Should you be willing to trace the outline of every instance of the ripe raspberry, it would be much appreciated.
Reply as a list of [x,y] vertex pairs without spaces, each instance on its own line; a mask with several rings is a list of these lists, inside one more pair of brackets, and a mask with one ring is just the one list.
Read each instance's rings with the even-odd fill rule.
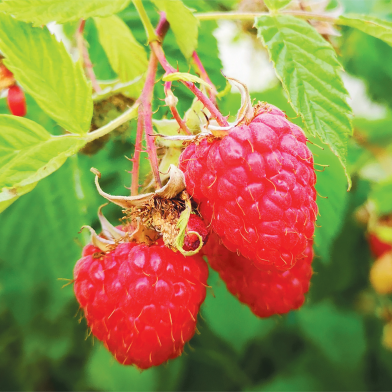
[[283,314],[299,308],[303,305],[305,299],[304,294],[308,293],[312,271],[311,264],[313,257],[312,243],[310,240],[304,252],[303,258],[298,260],[295,266],[289,270],[285,271],[280,271],[273,267],[257,266],[251,261],[228,250],[224,246],[219,243],[219,238],[214,232],[210,238],[208,244],[202,248],[203,253],[207,256],[211,267],[218,272],[223,280],[226,284],[227,288],[233,295],[238,297],[239,301],[247,305],[256,316],[261,317],[269,317],[275,314]]
[[371,251],[375,258],[377,258],[381,256],[385,253],[391,250],[392,250],[392,245],[381,240],[376,234],[372,233],[371,232],[368,236],[368,240],[370,248]]
[[25,96],[22,89],[19,86],[15,85],[9,88],[7,98],[7,103],[10,111],[13,115],[18,116],[25,116],[26,114],[26,103]]
[[376,292],[380,294],[385,294],[392,293],[392,251],[384,254],[375,261],[372,266],[370,272],[370,281],[372,285]]
[[209,232],[203,220],[198,216],[194,214],[191,214],[187,225],[186,232],[187,234],[185,235],[183,249],[186,251],[193,251],[199,248],[200,244],[199,238],[196,234],[187,232],[197,232],[202,238],[203,244],[207,243],[209,235]]
[[142,369],[158,365],[181,354],[185,343],[190,340],[195,331],[197,314],[206,294],[206,283],[208,275],[208,267],[199,255],[186,257],[165,247],[161,239],[156,245],[148,246],[144,244],[129,243],[120,243],[115,250],[104,254],[96,247],[88,244],[83,251],[83,257],[77,263],[74,270],[75,290],[76,297],[84,313],[93,334],[102,341],[120,363],[129,365],[133,364]]
[[257,115],[249,124],[235,127],[223,139],[211,141],[205,138],[199,144],[193,143],[184,150],[180,158],[180,168],[185,174],[187,191],[200,206],[200,211],[207,225],[211,223],[212,228],[220,237],[229,251],[238,252],[258,265],[269,265],[284,270],[290,269],[305,250],[307,243],[313,236],[317,210],[315,184],[316,180],[312,154],[306,145],[306,137],[301,129],[287,120],[283,112],[271,105],[267,109],[260,109]]

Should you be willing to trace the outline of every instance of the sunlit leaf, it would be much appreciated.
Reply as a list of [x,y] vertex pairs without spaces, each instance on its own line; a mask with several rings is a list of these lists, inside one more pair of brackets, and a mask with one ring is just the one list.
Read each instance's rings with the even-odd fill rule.
[[301,115],[307,130],[311,136],[317,136],[325,143],[329,145],[332,150],[338,157],[346,171],[346,176],[351,187],[351,181],[346,169],[347,140],[352,134],[352,128],[350,120],[351,109],[347,102],[348,95],[340,76],[341,66],[331,45],[307,22],[291,16],[281,15],[256,17],[256,25],[259,35],[267,49],[275,67],[276,73],[288,95],[291,104],[297,114]]

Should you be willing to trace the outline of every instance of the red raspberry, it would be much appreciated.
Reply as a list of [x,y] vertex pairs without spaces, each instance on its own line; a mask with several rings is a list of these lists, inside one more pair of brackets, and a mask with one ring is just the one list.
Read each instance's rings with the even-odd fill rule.
[[26,114],[26,103],[25,96],[22,89],[19,86],[15,85],[10,87],[8,91],[7,102],[9,108],[11,113],[16,116],[25,116]]
[[247,125],[241,125],[233,128],[228,135],[221,139],[210,140],[205,138],[199,144],[193,143],[184,150],[180,158],[180,168],[185,174],[187,191],[200,206],[200,211],[204,219],[220,237],[229,251],[238,252],[258,265],[269,265],[284,270],[290,269],[305,250],[307,243],[313,236],[317,212],[315,184],[316,180],[312,154],[306,145],[306,137],[301,129],[287,120],[283,112],[271,105],[268,110],[264,109]]
[[207,243],[209,235],[209,232],[203,220],[198,216],[194,214],[191,214],[187,225],[186,232],[187,234],[185,235],[183,249],[186,251],[192,251],[196,250],[200,246],[200,242],[199,238],[196,234],[187,232],[197,232],[202,238],[203,244]]
[[377,258],[383,255],[383,254],[392,250],[392,245],[389,243],[382,241],[377,235],[373,233],[369,233],[368,238],[370,249],[374,257]]
[[247,305],[256,316],[261,317],[269,317],[275,314],[283,314],[299,308],[303,305],[305,299],[304,294],[308,293],[312,272],[311,263],[313,258],[312,243],[310,240],[304,252],[304,257],[298,261],[292,269],[285,271],[280,271],[273,267],[257,266],[251,261],[228,250],[224,246],[219,243],[219,237],[213,233],[210,238],[208,243],[202,250],[207,257],[212,268],[218,272],[225,283],[226,283],[227,289],[243,303]]
[[148,246],[144,244],[128,243],[121,243],[114,250],[103,255],[99,249],[87,244],[83,251],[84,256],[77,263],[74,270],[75,290],[76,297],[84,313],[93,334],[102,341],[120,363],[129,365],[133,364],[142,369],[158,365],[181,354],[185,343],[190,340],[195,331],[197,314],[206,294],[206,283],[208,275],[208,267],[200,256],[185,257],[165,247],[161,239],[156,245]]

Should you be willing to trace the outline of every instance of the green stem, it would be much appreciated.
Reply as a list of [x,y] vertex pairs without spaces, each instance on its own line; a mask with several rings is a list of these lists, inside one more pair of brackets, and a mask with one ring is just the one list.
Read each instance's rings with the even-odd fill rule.
[[148,44],[153,41],[155,41],[159,40],[159,38],[155,31],[154,27],[153,27],[149,18],[142,3],[142,0],[133,0],[133,2],[142,22],[146,32],[148,41]]
[[[194,15],[201,21],[222,19],[229,20],[252,20],[257,17],[272,15],[268,12],[211,12],[209,13],[195,13]],[[298,17],[304,19],[315,19],[317,20],[335,23],[337,22],[338,18],[323,14],[317,14],[309,12],[298,11],[290,10],[280,11],[280,14],[290,15]]]
[[137,117],[138,112],[139,102],[136,100],[135,104],[122,114],[121,115],[104,126],[94,131],[87,134],[85,138],[86,141],[89,142],[96,139],[101,137],[109,133],[121,125],[134,118]]

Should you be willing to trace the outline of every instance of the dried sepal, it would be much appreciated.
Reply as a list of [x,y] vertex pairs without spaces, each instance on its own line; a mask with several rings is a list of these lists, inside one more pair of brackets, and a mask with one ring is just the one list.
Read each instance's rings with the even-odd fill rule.
[[159,195],[160,197],[169,199],[173,198],[178,194],[185,189],[185,177],[181,170],[174,165],[172,163],[169,168],[169,173],[170,177],[166,185],[158,190],[154,193],[148,193],[135,196],[114,196],[107,193],[102,190],[99,184],[99,178],[101,177],[101,173],[97,169],[93,168],[91,170],[95,175],[95,184],[100,195],[102,196],[111,202],[122,207],[127,208],[142,206],[155,195]]
[[94,229],[87,225],[84,225],[80,230],[87,229],[90,231],[91,237],[91,243],[102,251],[106,252],[110,251],[115,243],[115,241],[103,238],[97,235]]
[[102,230],[102,232],[108,239],[113,240],[117,240],[125,236],[126,234],[127,233],[117,228],[110,223],[103,214],[101,209],[110,203],[105,203],[98,208],[98,217],[101,224]]

